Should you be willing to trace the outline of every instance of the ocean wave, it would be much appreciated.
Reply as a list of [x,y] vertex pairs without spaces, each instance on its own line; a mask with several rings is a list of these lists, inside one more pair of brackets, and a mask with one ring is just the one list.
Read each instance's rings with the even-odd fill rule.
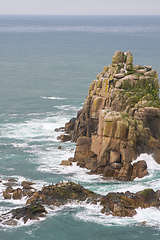
[[19,26],[5,27],[1,26],[0,28],[0,32],[8,32],[23,33],[27,32],[29,33],[48,32],[83,32],[102,33],[146,33],[150,32],[151,33],[155,33],[160,32],[160,31],[159,27],[155,26],[121,26],[123,25],[117,26],[83,26],[85,25],[79,26],[40,26],[35,25],[37,26]]
[[81,108],[70,105],[61,105],[59,106],[54,106],[54,108],[56,108],[60,110],[63,110],[68,111],[73,110],[77,112],[77,111]]
[[[17,141],[23,140],[26,141],[32,141],[36,139],[50,137],[54,140],[56,141],[56,137],[58,136],[58,133],[54,132],[54,129],[57,128],[64,126],[65,124],[69,119],[70,118],[64,117],[64,118],[60,115],[57,114],[57,116],[48,116],[44,118],[41,119],[37,118],[29,120],[29,121],[13,123],[7,123],[1,124],[1,130],[0,128],[2,138],[14,139]],[[25,141],[26,145],[28,142],[26,143]]]
[[145,160],[147,164],[147,170],[151,171],[158,170],[160,171],[160,166],[155,160],[152,155],[145,154],[141,154],[136,160],[132,161],[132,165],[136,162],[140,161],[141,160]]
[[66,100],[68,98],[55,97],[42,97],[43,99],[56,100]]
[[136,209],[137,213],[135,216],[131,217],[118,217],[110,215],[106,215],[101,213],[102,206],[98,205],[94,205],[88,204],[85,208],[79,211],[73,216],[76,218],[86,222],[92,222],[100,224],[106,226],[136,226],[134,225],[144,226],[153,227],[160,230],[160,221],[159,216],[160,210],[155,208],[151,208],[143,209],[140,208]]

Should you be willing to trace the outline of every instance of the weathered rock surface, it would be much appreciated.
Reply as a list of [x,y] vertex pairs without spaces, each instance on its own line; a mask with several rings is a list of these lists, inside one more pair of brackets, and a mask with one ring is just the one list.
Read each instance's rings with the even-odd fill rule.
[[[105,196],[102,196],[91,191],[85,188],[79,184],[72,182],[63,182],[43,187],[40,191],[34,192],[27,201],[25,207],[14,209],[11,211],[0,216],[0,222],[5,225],[18,225],[18,220],[22,219],[25,224],[29,220],[38,220],[42,217],[46,216],[47,212],[45,209],[44,205],[52,206],[56,206],[58,207],[65,204],[69,201],[69,202],[75,200],[79,201],[83,201],[87,200],[88,203],[97,204],[100,200],[100,203],[103,207],[101,212],[107,215],[112,214],[113,216],[126,217],[124,216],[130,217],[134,216],[137,212],[136,211],[137,208],[146,208],[153,207],[160,208],[160,190],[155,191],[154,193],[153,189],[147,189],[140,191],[136,193],[132,193],[128,191],[124,193],[109,193]],[[133,164],[132,169],[140,173],[146,170],[146,165],[144,161],[140,161]],[[16,197],[13,199],[19,199],[17,196],[21,195],[24,192],[19,188],[15,190],[11,187],[7,187],[5,194],[15,194]],[[113,169],[109,165],[105,168],[108,173],[108,176]],[[32,185],[34,184],[30,182],[24,181],[21,185],[25,186],[25,184]],[[124,171],[130,171],[130,166],[125,166]],[[116,159],[119,156],[113,155]],[[11,198],[6,197],[7,200]]]
[[37,203],[35,204],[31,204],[21,208],[14,209],[8,213],[4,214],[1,215],[0,220],[1,221],[3,225],[12,225],[16,226],[18,224],[18,220],[22,219],[25,224],[29,219],[32,220],[40,220],[40,217],[45,217],[45,216],[47,212],[43,206],[41,204]]
[[[140,191],[136,193],[132,193],[128,191],[124,193],[109,193],[105,196],[99,195],[87,189],[80,185],[73,182],[64,182],[53,185],[45,186],[40,191],[36,191],[27,201],[25,207],[14,209],[11,211],[0,216],[0,220],[1,224],[8,225],[17,225],[20,218],[25,223],[29,220],[40,220],[41,217],[45,217],[47,213],[45,209],[44,205],[52,206],[56,206],[58,207],[74,200],[81,201],[87,200],[88,203],[97,204],[99,201],[103,208],[102,208],[101,212],[107,215],[112,214],[113,216],[126,217],[133,217],[137,213],[136,210],[138,208],[146,208],[153,207],[160,208],[160,190],[154,191],[151,189],[147,189]],[[142,163],[138,163],[138,167],[145,169],[145,165],[143,161],[140,162]],[[13,192],[13,188],[7,188],[6,192]],[[105,168],[110,168],[109,166]]]
[[10,183],[12,183],[11,185],[7,183],[4,184],[7,186],[9,186],[3,191],[3,195],[4,199],[8,199],[19,200],[23,198],[21,197],[31,197],[34,193],[34,191],[37,191],[30,185],[34,185],[34,183],[27,181],[23,181],[21,184],[21,186],[22,188],[19,187],[15,189],[13,189],[13,185],[15,188],[15,185],[16,184],[12,184],[16,182],[17,183],[16,185],[18,185],[18,184],[16,180],[15,181],[11,181],[11,179],[7,181]]
[[100,202],[101,205],[103,205],[103,208],[101,212],[107,214],[112,214],[113,216],[126,217],[124,216],[130,217],[134,216],[137,212],[136,213],[136,208],[143,208],[154,207],[159,208],[160,204],[160,200],[159,191],[155,192],[151,189],[147,189],[138,192],[134,194],[128,191],[125,193],[109,193],[105,196],[101,197]]
[[76,120],[74,120],[74,132],[72,129],[72,137],[77,143],[77,147],[75,153],[75,159],[80,167],[85,167],[96,173],[102,173],[106,177],[113,177],[124,181],[132,180],[137,177],[144,177],[147,173],[147,168],[140,170],[140,166],[132,166],[131,163],[136,157],[142,153],[152,154],[157,162],[160,163],[160,110],[159,87],[157,75],[156,71],[150,66],[145,65],[144,67],[139,65],[133,66],[133,55],[129,52],[126,53],[118,51],[113,56],[112,65],[105,66],[103,71],[97,75],[97,79],[92,82],[89,88],[88,94],[81,110],[78,112]]
[[90,201],[94,200],[100,196],[91,191],[86,189],[79,184],[78,184],[71,182],[67,182],[63,183],[59,183],[54,185],[50,185],[42,188],[42,190],[35,193],[34,194],[27,202],[27,204],[31,204],[38,202],[41,204],[53,205],[58,206],[65,204],[70,200],[74,200],[83,201],[87,199],[88,197],[90,200]]
[[68,160],[62,160],[61,164],[60,165],[68,166],[72,166],[72,162]]
[[[5,225],[17,225],[18,221],[17,220],[21,219],[26,223],[29,219],[34,220],[39,220],[40,217],[44,217],[46,215],[47,211],[46,211],[44,206],[42,205],[47,205],[58,206],[66,204],[69,201],[77,200],[78,201],[83,201],[87,200],[87,201],[95,204],[101,196],[85,188],[79,184],[77,184],[73,182],[64,182],[66,183],[61,182],[63,183],[58,183],[54,185],[50,185],[45,187],[43,187],[41,191],[37,191],[27,200],[26,205],[25,207],[14,209],[6,214],[2,214],[0,217],[0,222]],[[7,189],[3,195],[6,199],[10,199],[12,195],[8,195],[10,197],[5,197],[8,193],[6,192],[12,192],[14,193],[16,191],[17,194],[15,199],[18,199],[18,195],[22,194],[22,189],[20,192],[20,189],[15,190],[11,189],[7,188]]]
[[63,134],[59,136],[58,135],[57,140],[61,140],[63,142],[70,141],[71,140],[71,136],[64,134]]
[[72,118],[69,122],[65,124],[65,129],[66,133],[69,133],[74,130],[75,122],[76,118]]

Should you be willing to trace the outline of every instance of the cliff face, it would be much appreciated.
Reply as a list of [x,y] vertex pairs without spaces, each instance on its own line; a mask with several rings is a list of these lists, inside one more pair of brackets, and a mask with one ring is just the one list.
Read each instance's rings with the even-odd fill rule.
[[[79,165],[90,169],[94,172],[101,173],[108,177],[112,176],[121,180],[131,180],[138,176],[143,177],[147,172],[146,167],[132,166],[131,163],[140,153],[149,153],[153,154],[156,161],[160,164],[160,105],[158,80],[156,71],[152,70],[152,66],[143,66],[137,65],[133,67],[133,58],[130,52],[125,53],[118,51],[113,56],[112,65],[105,66],[102,72],[98,74],[97,79],[92,82],[89,88],[88,94],[82,109],[78,112],[74,127],[73,139],[78,142],[75,154],[75,158]],[[127,173],[129,177],[127,178]]]

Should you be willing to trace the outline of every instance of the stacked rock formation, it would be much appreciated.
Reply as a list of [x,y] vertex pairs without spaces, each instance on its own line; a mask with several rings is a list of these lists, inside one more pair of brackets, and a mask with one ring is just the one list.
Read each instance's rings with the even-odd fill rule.
[[[157,75],[156,71],[150,66],[143,67],[139,65],[133,66],[133,55],[129,52],[125,53],[118,50],[113,57],[111,65],[105,66],[102,72],[98,74],[97,79],[92,82],[89,88],[88,94],[82,108],[78,113],[75,121],[74,128],[73,139],[78,142],[75,154],[75,159],[80,166],[90,169],[96,173],[102,173],[106,177],[113,177],[122,180],[132,180],[136,177],[142,177],[147,174],[146,165],[143,161],[133,165],[132,167],[131,163],[136,157],[142,153],[152,154],[157,162],[160,163],[160,110],[159,87]],[[65,125],[67,129],[68,124]]]

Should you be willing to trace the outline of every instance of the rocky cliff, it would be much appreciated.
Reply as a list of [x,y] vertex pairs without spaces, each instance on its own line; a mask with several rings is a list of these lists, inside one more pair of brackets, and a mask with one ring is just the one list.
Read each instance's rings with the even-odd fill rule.
[[97,79],[92,82],[89,88],[88,94],[82,108],[77,114],[77,118],[66,124],[65,128],[66,132],[72,131],[72,138],[77,142],[77,146],[75,154],[75,159],[81,167],[85,167],[96,173],[101,173],[106,177],[113,177],[122,180],[132,180],[136,177],[142,177],[147,174],[146,165],[143,161],[132,166],[131,163],[139,154],[144,153],[152,154],[157,162],[160,163],[160,110],[159,87],[157,75],[156,71],[150,66],[143,66],[137,65],[133,66],[133,56],[129,51],[125,53],[120,51],[116,51],[113,57],[111,65],[105,66],[102,72],[97,75]]

